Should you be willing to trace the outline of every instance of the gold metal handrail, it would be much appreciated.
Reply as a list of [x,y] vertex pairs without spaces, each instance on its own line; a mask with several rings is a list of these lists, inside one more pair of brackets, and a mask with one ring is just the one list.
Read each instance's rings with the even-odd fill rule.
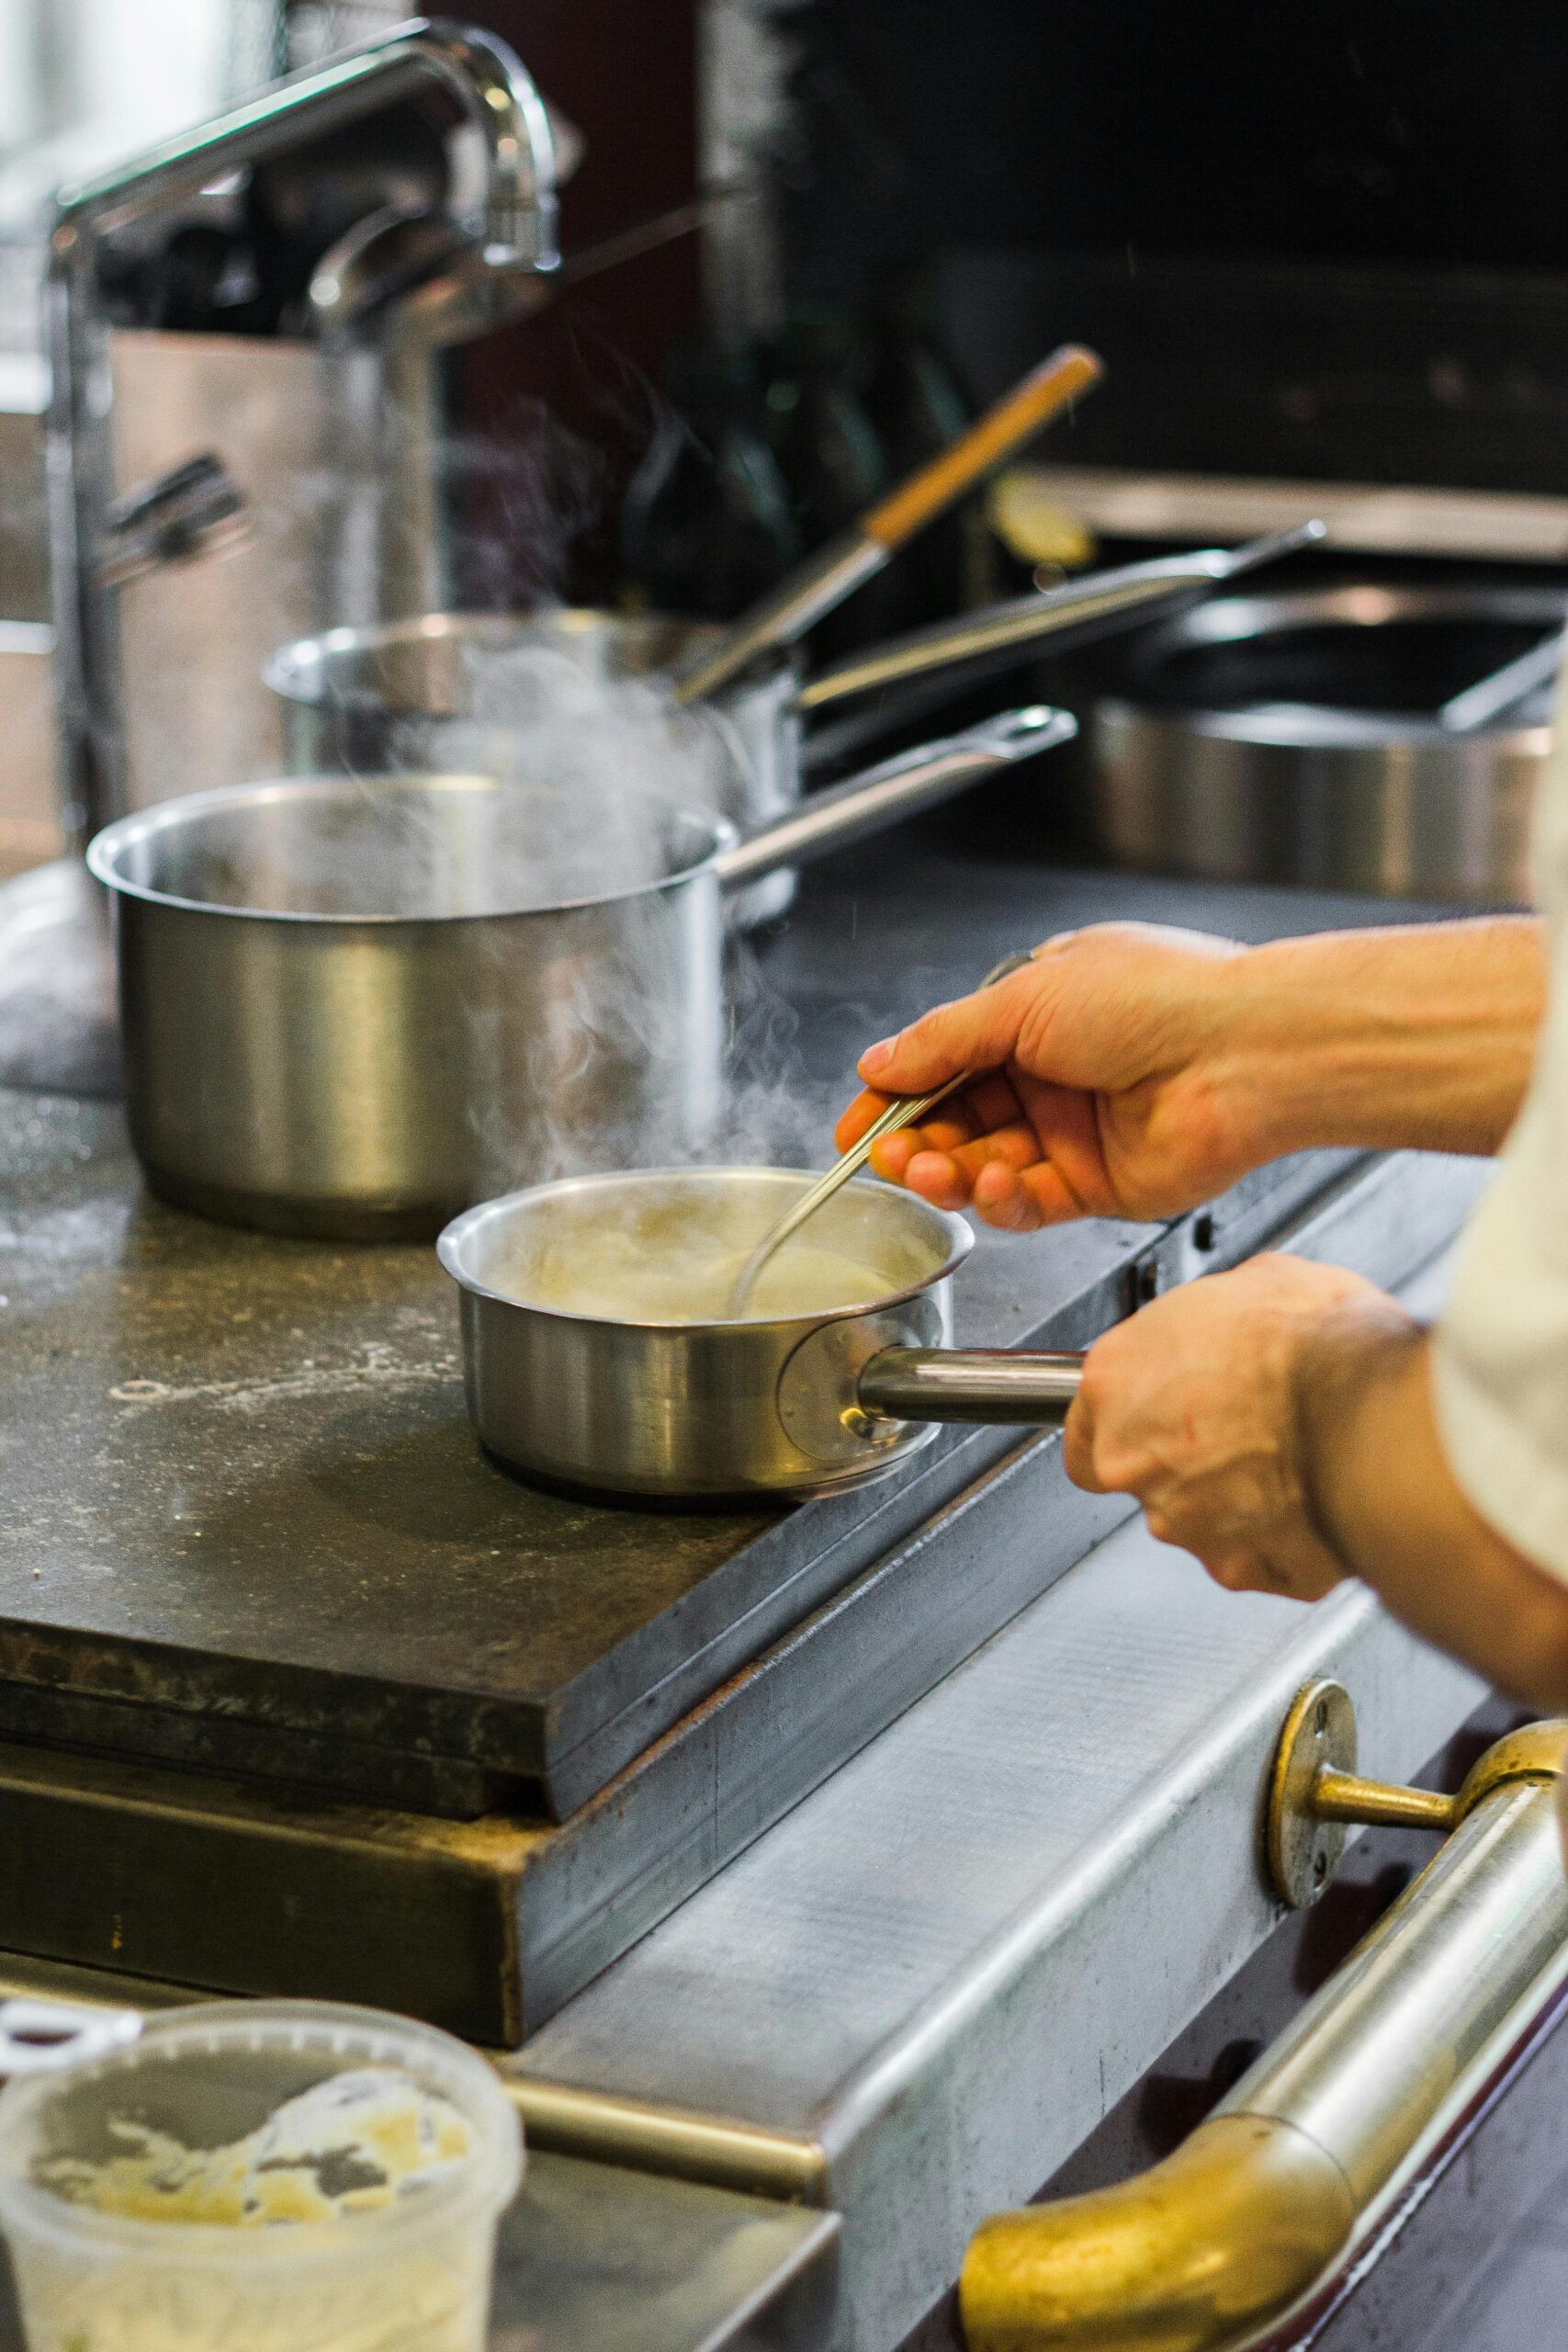
[[1307,2296],[1358,2237],[1427,2132],[1449,2111],[1568,1960],[1568,1887],[1555,1816],[1554,1786],[1568,1759],[1568,1724],[1536,1724],[1495,1744],[1452,1800],[1359,1780],[1354,1771],[1354,1714],[1339,1685],[1322,1681],[1299,1693],[1280,1737],[1271,1784],[1268,1849],[1277,1885],[1288,1903],[1313,1902],[1331,1880],[1346,1821],[1450,1828],[1438,1855],[1203,2124],[1168,2158],[1142,2175],[1101,2191],[988,2218],[972,2239],[960,2280],[960,2310],[969,2352],[1049,2352],[1049,2347],[1095,2347],[1095,2352],[1220,2352],[1246,2342]]

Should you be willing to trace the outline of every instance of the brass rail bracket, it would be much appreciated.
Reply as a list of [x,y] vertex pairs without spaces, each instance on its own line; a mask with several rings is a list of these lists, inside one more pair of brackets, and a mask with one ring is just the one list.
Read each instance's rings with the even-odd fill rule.
[[1462,1822],[1482,1797],[1507,1781],[1554,1779],[1562,1770],[1562,1725],[1544,1723],[1528,1725],[1495,1743],[1480,1760],[1456,1796],[1362,1779],[1357,1773],[1357,1725],[1353,1702],[1341,1684],[1325,1677],[1304,1685],[1296,1696],[1281,1730],[1271,1769],[1266,1829],[1269,1872],[1279,1896],[1293,1909],[1310,1907],[1331,1884],[1342,1859],[1348,1826],[1392,1825],[1447,1834]]
[[1354,1773],[1358,1752],[1358,1731],[1354,1705],[1341,1683],[1325,1678],[1304,1686],[1293,1702],[1280,1733],[1271,1770],[1266,1830],[1266,1849],[1269,1874],[1278,1894],[1294,1910],[1313,1905],[1332,1883],[1341,1861],[1346,1840],[1346,1825],[1323,1818],[1314,1803],[1319,1776],[1325,1770],[1343,1774]]

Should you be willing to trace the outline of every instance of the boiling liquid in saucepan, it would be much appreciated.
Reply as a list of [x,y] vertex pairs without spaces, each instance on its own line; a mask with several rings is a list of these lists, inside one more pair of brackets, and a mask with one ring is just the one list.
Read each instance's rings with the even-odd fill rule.
[[[693,1323],[730,1319],[729,1295],[749,1253],[697,1234],[682,1238],[650,1260],[629,1232],[613,1230],[604,1236],[588,1260],[566,1251],[532,1252],[509,1281],[504,1261],[491,1272],[492,1285],[538,1306],[612,1320]],[[839,1250],[815,1244],[803,1237],[786,1243],[760,1272],[751,1288],[745,1319],[765,1319],[835,1310],[863,1305],[885,1294],[886,1283],[874,1269]]]
[[[681,1325],[732,1321],[731,1289],[752,1249],[789,1206],[790,1190],[737,1191],[676,1186],[661,1197],[636,1188],[618,1199],[561,1204],[559,1215],[525,1219],[514,1233],[499,1233],[478,1272],[487,1286],[525,1305],[611,1321]],[[933,1270],[931,1243],[899,1228],[899,1219],[875,1216],[875,1204],[854,1197],[832,1204],[763,1266],[752,1285],[743,1319],[752,1321],[830,1313],[866,1305],[930,1279]]]

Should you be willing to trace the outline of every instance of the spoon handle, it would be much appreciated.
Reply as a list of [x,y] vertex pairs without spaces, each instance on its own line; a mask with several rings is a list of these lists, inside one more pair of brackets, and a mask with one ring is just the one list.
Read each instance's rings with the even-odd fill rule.
[[[925,1093],[895,1097],[863,1135],[760,1240],[737,1275],[727,1303],[728,1315],[738,1316],[744,1308],[757,1276],[776,1251],[864,1165],[875,1143],[886,1136],[920,1122],[932,1108],[969,1083],[978,1072],[963,1071]],[[989,987],[1033,960],[1029,952],[1016,952],[1006,957],[989,971],[980,986]]]

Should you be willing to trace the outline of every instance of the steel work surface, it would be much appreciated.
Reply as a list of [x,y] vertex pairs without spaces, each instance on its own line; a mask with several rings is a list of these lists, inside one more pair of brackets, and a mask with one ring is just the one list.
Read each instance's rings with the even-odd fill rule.
[[[739,2194],[544,2154],[530,2158],[522,2190],[502,2222],[490,2342],[492,2352],[817,2352],[830,2319],[837,2233],[836,2218]],[[6,2267],[0,2263],[0,2352],[23,2352],[23,2340]]]
[[[459,1823],[252,1780],[0,1740],[0,1900],[6,1942],[34,1954],[227,1991],[342,1997],[412,2012],[479,2041],[511,2048],[1068,1569],[1132,1508],[1124,1498],[1087,1496],[1066,1482],[1058,1437],[1048,1432],[1014,1445],[904,1542],[895,1544],[749,1664],[560,1826],[499,1813]],[[1476,1163],[1398,1154],[1353,1168],[1288,1232],[1292,1248],[1398,1282],[1443,1245],[1476,1189]],[[1179,1225],[1156,1243],[1156,1261],[1173,1280],[1189,1275],[1196,1250]]]
[[[1007,1431],[946,1433],[912,1468],[875,1487],[780,1513],[649,1513],[573,1501],[526,1488],[482,1460],[462,1410],[453,1292],[427,1250],[346,1250],[243,1235],[165,1209],[141,1193],[114,1111],[96,1103],[0,1094],[0,1305],[6,1374],[0,1407],[7,1541],[0,1566],[0,1734],[333,1785],[417,1809],[473,1814],[532,1791],[553,1813],[570,1812],[680,1717],[937,1510],[1013,1442]],[[768,978],[798,1028],[777,1061],[798,1114],[822,1138],[855,1043],[965,983],[1005,946],[1111,912],[1217,925],[1253,936],[1387,914],[1371,904],[1066,874],[949,852],[917,836],[816,878],[789,930],[762,951]],[[1060,1231],[1026,1249],[987,1236],[960,1287],[960,1337],[973,1342],[1080,1341],[1118,1310],[1121,1282],[1150,1231],[1105,1222]],[[1298,1161],[1258,1180],[1285,1208],[1318,1180]]]
[[1261,1875],[1258,1825],[1269,1761],[1291,1697],[1309,1676],[1332,1671],[1353,1694],[1361,1729],[1361,1769],[1402,1779],[1436,1752],[1481,1697],[1476,1679],[1416,1642],[1354,1584],[1309,1611],[1283,1600],[1227,1595],[1131,1521],[561,2012],[509,2064],[536,2141],[700,2168],[734,2180],[789,2182],[843,2215],[843,2277],[835,2352],[887,2352],[948,2289],[978,2219],[1032,2194],[1265,1937],[1280,1914]]

